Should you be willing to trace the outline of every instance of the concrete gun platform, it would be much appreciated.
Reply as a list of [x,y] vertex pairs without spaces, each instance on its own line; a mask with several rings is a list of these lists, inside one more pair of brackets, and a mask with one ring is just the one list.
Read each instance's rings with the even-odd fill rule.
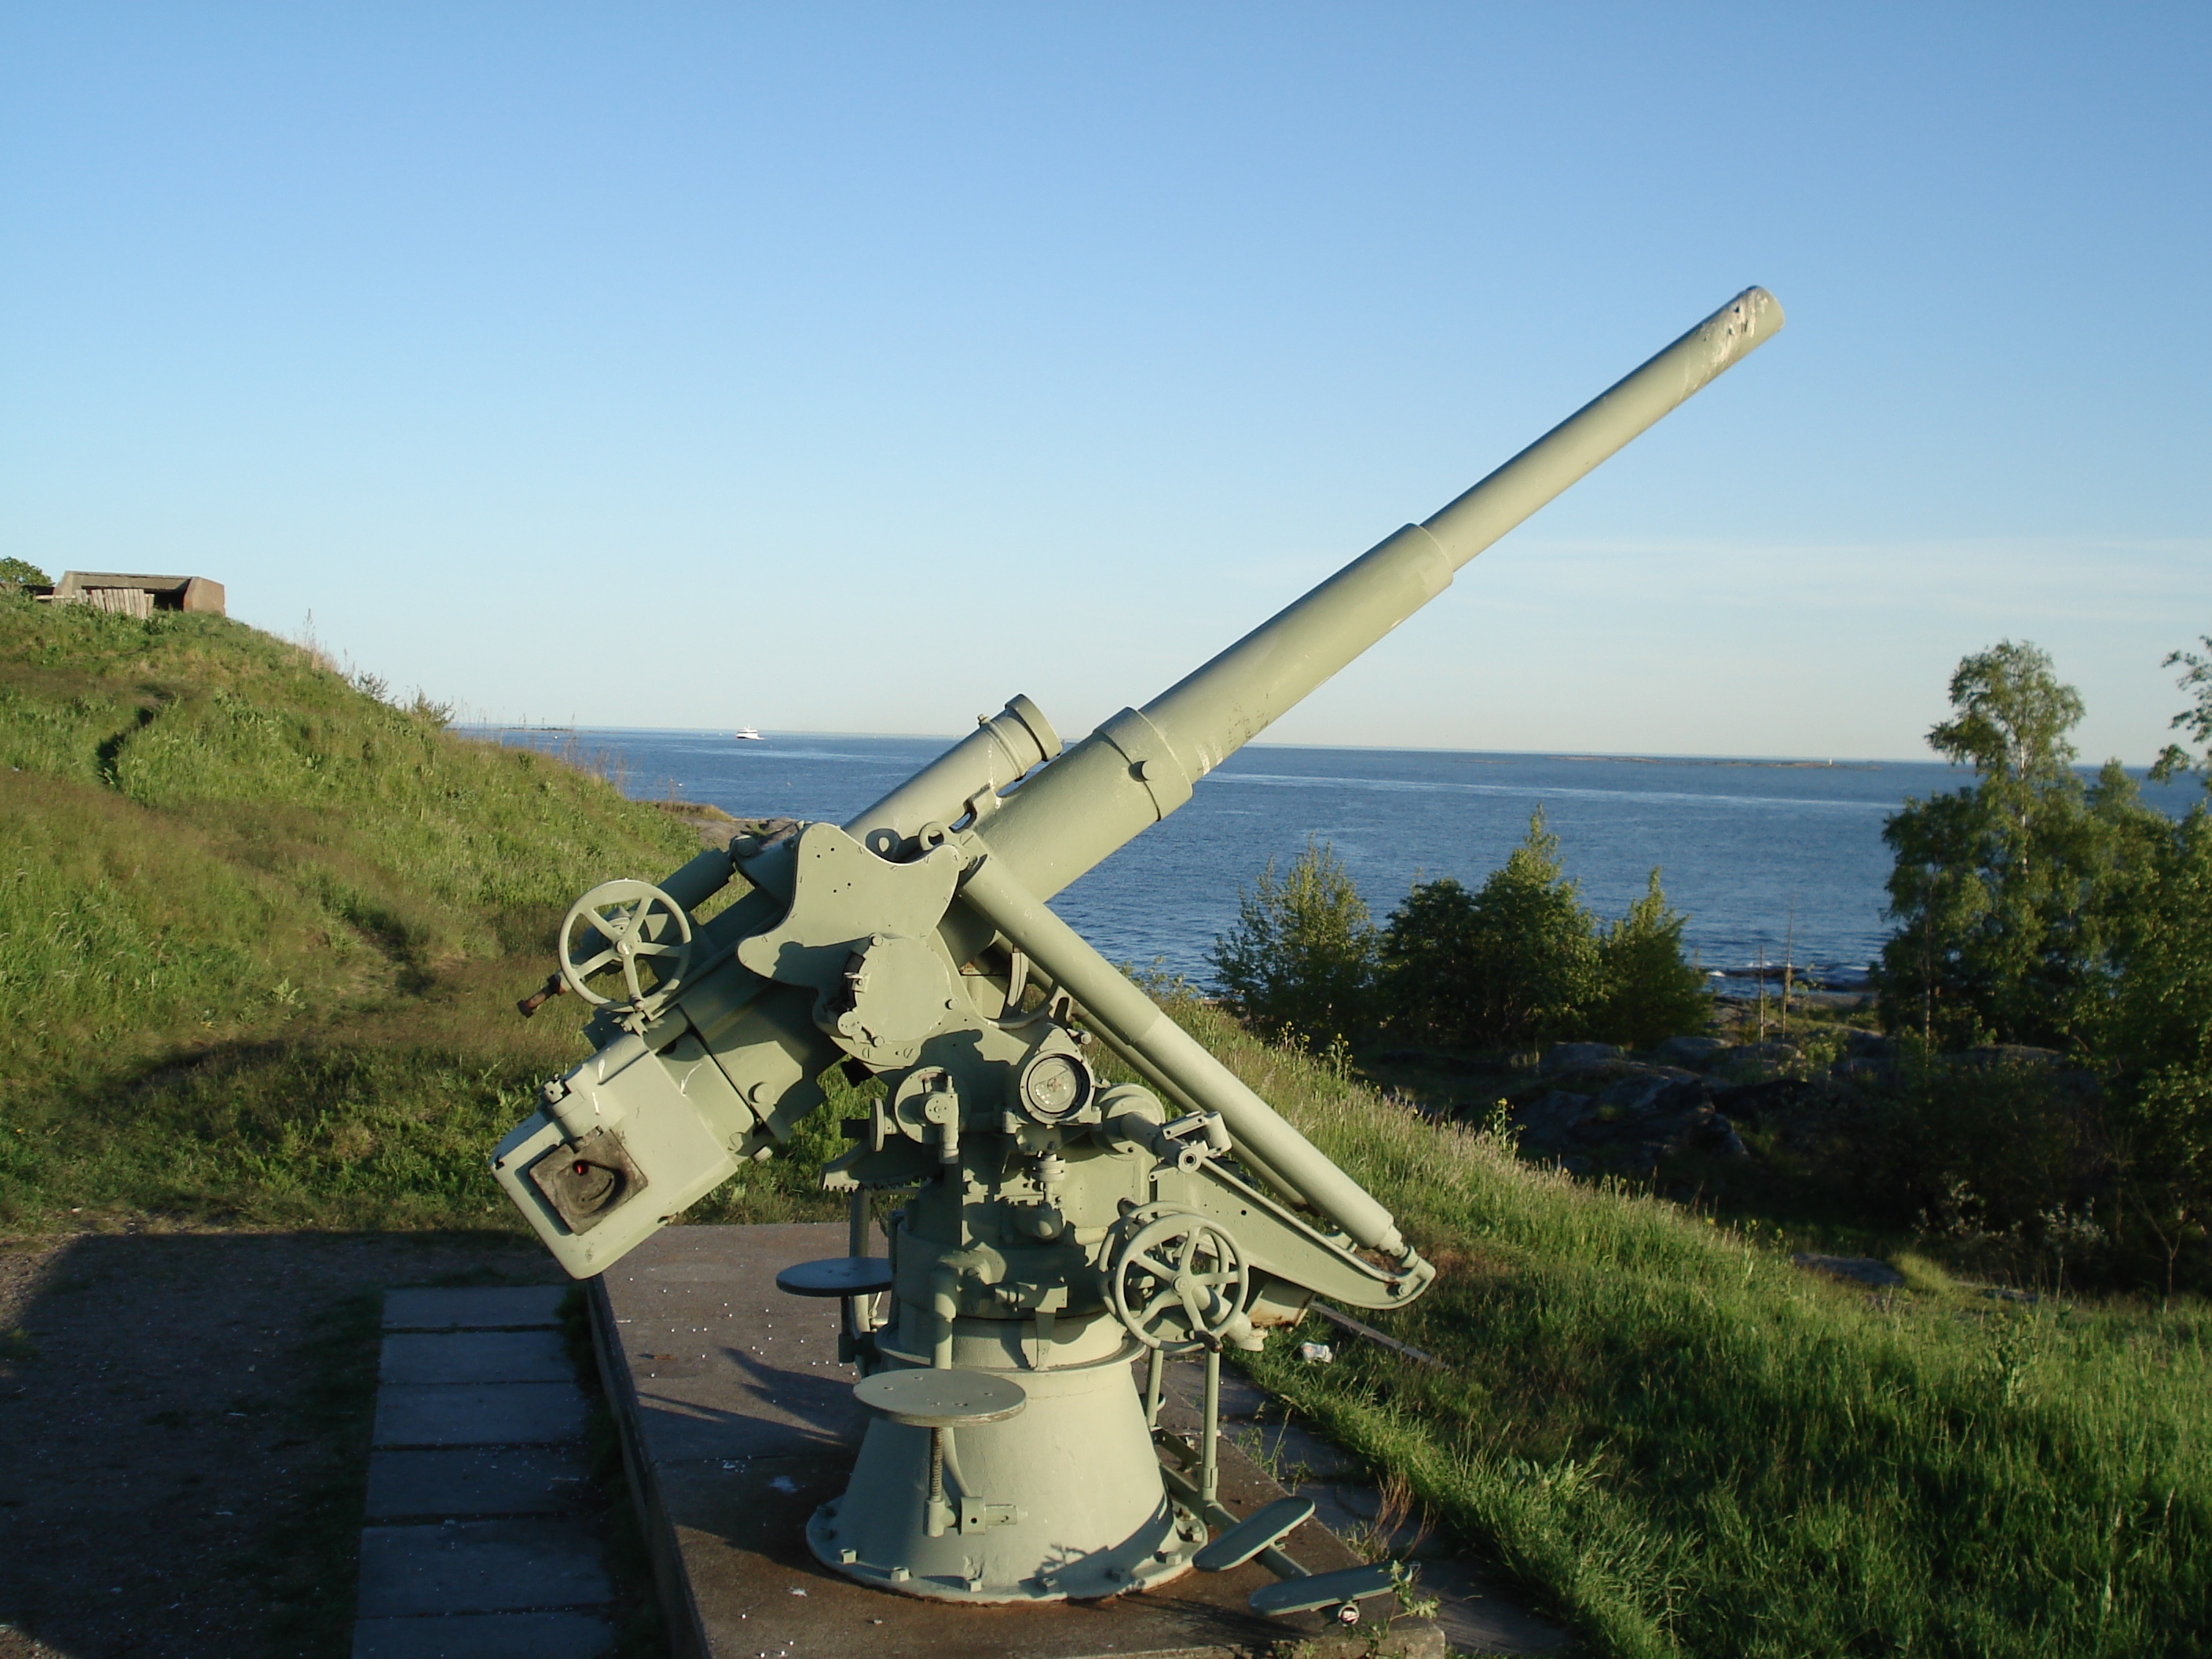
[[[1153,1592],[1099,1601],[970,1607],[875,1591],[822,1567],[807,1550],[804,1526],[815,1508],[843,1491],[866,1420],[851,1389],[857,1373],[836,1361],[837,1304],[785,1296],[774,1285],[778,1268],[845,1252],[843,1224],[669,1227],[591,1283],[600,1364],[622,1434],[676,1654],[685,1659],[884,1659],[892,1654],[921,1659],[1210,1659],[1297,1647],[1311,1659],[1376,1653],[1379,1624],[1396,1608],[1389,1596],[1366,1603],[1367,1622],[1347,1630],[1321,1613],[1266,1620],[1246,1610],[1246,1595],[1275,1579],[1257,1564],[1222,1574],[1189,1574]],[[1240,1515],[1284,1492],[1226,1438],[1221,1452],[1222,1498]],[[1284,1547],[1311,1571],[1358,1565],[1335,1534],[1309,1522]],[[1378,1649],[1414,1659],[1441,1659],[1445,1644],[1435,1624],[1401,1617]]]

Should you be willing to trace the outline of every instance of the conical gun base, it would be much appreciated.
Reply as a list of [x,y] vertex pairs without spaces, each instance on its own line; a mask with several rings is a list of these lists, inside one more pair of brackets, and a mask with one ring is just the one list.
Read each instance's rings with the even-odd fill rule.
[[[1098,1599],[1159,1584],[1190,1571],[1190,1558],[1206,1540],[1205,1527],[1169,1499],[1130,1368],[1127,1353],[1057,1370],[1003,1370],[1029,1396],[1022,1414],[1003,1421],[942,1430],[941,1504],[932,1506],[932,1430],[878,1419],[870,1424],[847,1492],[816,1512],[806,1530],[810,1548],[826,1566],[872,1586],[930,1599],[979,1603]],[[963,1369],[983,1370],[969,1353],[960,1353]]]

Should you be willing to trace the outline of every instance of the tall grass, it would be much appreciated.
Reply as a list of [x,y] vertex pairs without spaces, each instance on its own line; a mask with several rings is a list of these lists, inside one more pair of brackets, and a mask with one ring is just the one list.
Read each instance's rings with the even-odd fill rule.
[[1327,1369],[1300,1364],[1280,1340],[1255,1361],[1255,1372],[1358,1453],[1405,1475],[1421,1501],[1609,1653],[1626,1655],[2196,1655],[2212,1646],[2212,1323],[2203,1306],[2019,1304],[1982,1297],[1918,1263],[1908,1290],[1879,1297],[1809,1277],[1779,1252],[1664,1202],[1523,1164],[1499,1136],[1429,1121],[1296,1050],[1265,1047],[1216,1010],[1186,1000],[1176,1011],[1191,1030],[1380,1196],[1443,1270],[1430,1297],[1381,1322],[1448,1362],[1443,1372],[1418,1370],[1354,1342]]

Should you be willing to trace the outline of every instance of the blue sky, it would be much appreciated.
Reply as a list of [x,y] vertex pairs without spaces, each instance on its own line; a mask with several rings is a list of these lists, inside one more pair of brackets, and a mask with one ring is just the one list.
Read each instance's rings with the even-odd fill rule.
[[626,725],[948,732],[1025,690],[1072,735],[1164,685],[1402,521],[1422,517],[1748,283],[1768,285],[1790,311],[1785,333],[1463,572],[1449,592],[1273,729],[1279,740],[1681,753],[1915,757],[1958,656],[2006,635],[2043,643],[2089,702],[2084,751],[2148,760],[2181,700],[2160,659],[2212,629],[2212,8],[2171,7],[596,6],[6,6],[0,32],[0,547],[47,567],[193,570],[226,581],[235,616],[326,647],[477,714]]

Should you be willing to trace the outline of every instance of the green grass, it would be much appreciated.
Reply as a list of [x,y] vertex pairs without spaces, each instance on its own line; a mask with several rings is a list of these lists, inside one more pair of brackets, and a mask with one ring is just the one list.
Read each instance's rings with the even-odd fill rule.
[[[546,976],[557,918],[584,889],[617,874],[658,878],[698,851],[698,832],[679,811],[627,800],[606,779],[541,754],[461,738],[429,707],[395,708],[349,681],[314,653],[221,617],[167,612],[141,620],[0,594],[0,1227],[25,1231],[154,1220],[195,1224],[369,1227],[519,1226],[483,1166],[487,1148],[525,1115],[534,1087],[586,1054],[572,1004],[560,1001],[526,1024],[511,1006]],[[776,1170],[714,1201],[718,1218],[775,1219],[830,1212],[798,1170]]]
[[1607,1655],[2180,1655],[2202,1653],[2212,1626],[2212,1321],[2203,1306],[2017,1304],[1985,1299],[1917,1261],[1906,1290],[1884,1297],[1809,1277],[1774,1250],[1671,1204],[1529,1166],[1494,1135],[1431,1121],[1300,1053],[1263,1046],[1216,1010],[1186,1000],[1176,1011],[1195,1035],[1382,1198],[1443,1273],[1426,1299],[1378,1323],[1447,1361],[1434,1373],[1338,1336],[1335,1365],[1309,1366],[1278,1336],[1253,1371],[1351,1449],[1403,1476],[1432,1512]]

